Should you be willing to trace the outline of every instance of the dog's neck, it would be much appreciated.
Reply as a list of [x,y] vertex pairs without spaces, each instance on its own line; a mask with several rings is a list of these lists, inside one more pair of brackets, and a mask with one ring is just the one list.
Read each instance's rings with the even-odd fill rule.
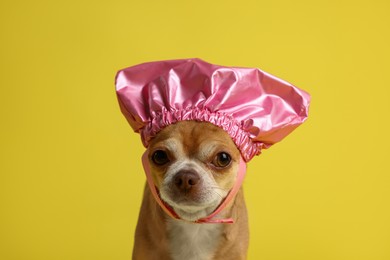
[[201,224],[191,223],[179,220],[169,219],[167,223],[167,228],[169,239],[169,244],[171,255],[173,260],[194,260],[201,259],[205,260],[212,259],[213,256],[220,243],[220,238],[223,232],[223,226],[219,224]]
[[153,197],[148,186],[146,186],[135,238],[134,251],[135,259],[183,259],[187,260],[198,259],[206,260],[217,259],[246,259],[246,250],[248,243],[248,237],[247,214],[245,205],[244,196],[242,189],[238,192],[236,196],[226,208],[220,213],[221,217],[237,219],[234,224],[213,224],[209,223],[201,224],[197,224],[174,219],[167,215],[157,203]]
[[[215,259],[215,252],[221,247],[222,243],[226,243],[231,239],[229,233],[233,233],[229,230],[233,228],[232,224],[218,224],[212,223],[198,224],[170,218],[166,218],[166,226],[168,233],[169,244],[171,255],[173,260],[199,260],[197,259],[208,260]],[[238,218],[238,211],[242,211],[240,204],[243,202],[243,192],[241,188],[237,195],[219,215],[219,217],[228,218]],[[239,201],[236,205],[236,198]]]

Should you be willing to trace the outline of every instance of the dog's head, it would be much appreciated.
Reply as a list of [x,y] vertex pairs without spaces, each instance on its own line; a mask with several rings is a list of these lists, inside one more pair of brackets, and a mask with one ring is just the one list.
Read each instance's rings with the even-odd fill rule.
[[222,129],[208,122],[182,121],[175,124],[169,125],[158,133],[153,139],[150,144],[148,157],[152,176],[155,184],[159,190],[162,200],[169,204],[182,219],[186,220],[193,221],[206,216],[213,212],[215,208],[219,205],[229,192],[235,182],[240,161],[240,153],[230,136]]

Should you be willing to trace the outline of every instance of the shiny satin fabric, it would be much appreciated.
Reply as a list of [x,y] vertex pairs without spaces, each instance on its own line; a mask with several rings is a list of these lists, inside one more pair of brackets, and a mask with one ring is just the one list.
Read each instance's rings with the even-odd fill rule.
[[225,130],[236,144],[246,162],[261,153],[261,149],[268,148],[281,140],[307,119],[310,99],[309,94],[290,84],[257,68],[225,67],[208,63],[199,59],[184,59],[182,60],[170,60],[145,63],[120,70],[116,77],[116,91],[121,110],[134,131],[140,133],[144,146],[148,147],[149,142],[162,128],[180,121],[187,120],[206,121],[218,126]]

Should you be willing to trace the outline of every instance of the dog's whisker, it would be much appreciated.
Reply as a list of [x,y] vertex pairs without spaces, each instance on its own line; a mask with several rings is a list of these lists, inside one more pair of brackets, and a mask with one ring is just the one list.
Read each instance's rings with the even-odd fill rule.
[[221,199],[222,199],[225,197],[217,191],[214,190],[212,193],[216,195]]
[[224,192],[227,192],[230,191],[217,186],[210,186],[210,188],[220,190]]

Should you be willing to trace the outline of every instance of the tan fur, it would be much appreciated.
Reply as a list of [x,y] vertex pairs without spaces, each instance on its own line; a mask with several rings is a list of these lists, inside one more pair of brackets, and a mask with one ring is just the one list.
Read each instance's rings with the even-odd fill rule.
[[[198,260],[214,260],[245,259],[248,245],[248,228],[247,213],[242,188],[238,193],[233,201],[219,214],[219,218],[230,217],[235,220],[235,224],[194,224],[172,219],[166,215],[154,199],[148,186],[146,185],[135,236],[133,259],[137,260],[178,259],[177,247],[171,243],[183,243],[181,247],[190,250],[189,246],[212,245],[213,249],[207,249],[207,259],[201,259],[194,256],[183,260],[200,259]],[[204,180],[201,185],[190,198],[203,204],[203,198],[216,198],[214,193],[201,194],[203,190],[211,189],[206,185],[217,186],[216,192],[229,191],[234,184],[240,158],[240,154],[230,137],[225,131],[209,123],[189,121],[183,121],[164,128],[152,141],[149,148],[150,152],[161,149],[166,150],[173,164],[177,162],[177,168],[181,167],[178,162],[189,161],[192,166],[202,172]],[[175,165],[156,166],[151,163],[152,174],[156,185],[160,190],[165,191],[167,199],[176,200],[175,196],[170,196],[170,186],[165,183],[175,169]],[[180,229],[192,231],[194,227],[200,235],[211,233],[210,240],[196,245],[189,241],[176,241],[174,236]],[[231,155],[232,161],[231,165],[223,169],[216,169],[211,163],[216,154],[222,151],[227,152]],[[206,209],[204,217],[212,212],[215,207],[211,209]],[[205,239],[209,239],[206,234]],[[196,227],[192,225],[201,225]]]

